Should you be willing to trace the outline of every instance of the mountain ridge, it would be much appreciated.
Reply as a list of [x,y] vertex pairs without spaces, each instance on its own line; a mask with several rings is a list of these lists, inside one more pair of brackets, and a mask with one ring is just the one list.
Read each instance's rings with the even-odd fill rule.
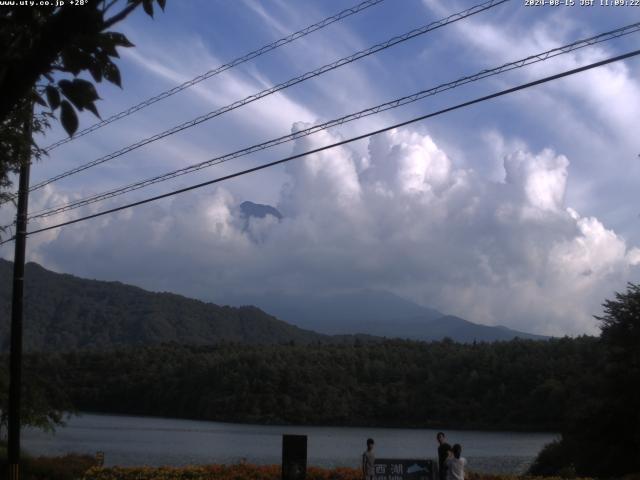
[[[168,292],[153,292],[117,281],[106,281],[87,279],[68,274],[53,272],[30,261],[25,268],[25,327],[24,344],[27,351],[61,351],[79,349],[106,349],[129,346],[171,343],[207,345],[229,342],[252,344],[323,343],[377,342],[389,337],[423,341],[437,341],[447,337],[460,342],[510,340],[516,337],[527,339],[543,339],[547,338],[498,327],[479,325],[408,301],[389,292],[369,290],[324,297],[319,304],[307,301],[306,307],[287,311],[285,298],[273,296],[271,308],[257,302],[257,307],[244,300],[239,306],[220,305]],[[0,312],[7,321],[0,323],[0,352],[7,350],[11,301],[12,262],[0,259]],[[320,323],[309,323],[310,311]],[[352,309],[353,302],[358,303],[358,313]]]
[[427,341],[437,341],[447,337],[463,343],[469,343],[475,341],[507,341],[517,337],[523,339],[544,340],[550,337],[518,331],[502,326],[489,326],[475,323],[454,315],[449,315],[432,308],[422,306],[387,291],[365,290],[334,295],[290,295],[274,292],[250,297],[242,302],[229,297],[228,303],[238,305],[246,301],[261,308],[286,322],[327,335],[368,333],[375,336]]
[[[50,351],[91,348],[97,349],[137,345],[155,345],[170,342],[199,345],[227,342],[237,342],[253,344],[272,344],[292,342],[307,343],[332,341],[330,337],[290,325],[252,306],[234,307],[217,305],[167,292],[157,293],[121,283],[85,279],[71,275],[52,272],[31,261],[25,265],[25,324],[24,344],[26,350]],[[11,300],[11,284],[12,262],[0,259],[0,311],[8,321],[0,323],[0,351],[7,351]]]

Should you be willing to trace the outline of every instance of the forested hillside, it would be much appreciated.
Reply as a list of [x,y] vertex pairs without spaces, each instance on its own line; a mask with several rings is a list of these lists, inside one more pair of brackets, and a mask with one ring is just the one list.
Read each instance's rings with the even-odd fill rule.
[[[352,342],[354,335],[365,341],[379,341],[371,336],[392,337],[416,340],[440,340],[447,337],[460,342],[507,340],[515,338],[546,339],[541,337],[496,326],[479,325],[423,307],[383,291],[368,291],[324,297],[288,297],[275,294],[256,297],[257,304],[276,314],[277,318],[254,306],[220,306],[169,293],[155,293],[118,282],[96,281],[50,271],[34,263],[26,265],[25,314],[25,348],[29,350],[63,351],[73,349],[105,349],[137,345],[157,345],[169,342],[196,345],[209,345],[224,341],[243,342],[253,344]],[[13,263],[0,259],[0,314],[7,321],[0,321],[0,352],[7,350]],[[235,300],[235,305],[254,304],[251,299],[241,296]]]
[[41,377],[57,378],[58,385],[70,395],[72,404],[79,410],[89,411],[166,416],[240,422],[353,425],[436,426],[493,429],[558,429],[568,410],[573,408],[600,362],[596,338],[585,337],[544,342],[519,340],[489,344],[465,345],[446,341],[430,343],[392,341],[376,344],[298,346],[294,345],[266,346],[224,345],[213,347],[168,346],[128,349],[107,353],[75,353],[28,356],[29,370],[39,372]]
[[[168,342],[203,345],[226,341],[243,342],[251,344],[268,344],[294,341],[300,343],[323,341],[328,337],[287,324],[255,307],[229,307],[207,303],[168,293],[155,293],[121,283],[89,280],[49,271],[34,263],[27,263],[26,268],[24,342],[26,350],[40,350],[57,351],[84,348],[102,349],[130,345],[155,345]],[[13,263],[0,259],[0,318],[6,319],[0,322],[0,351],[7,351],[11,300],[11,275]]]

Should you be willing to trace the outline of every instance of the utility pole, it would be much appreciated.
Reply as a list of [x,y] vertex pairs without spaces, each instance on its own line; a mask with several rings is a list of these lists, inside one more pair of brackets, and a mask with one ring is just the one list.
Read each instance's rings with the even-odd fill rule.
[[13,282],[10,351],[10,372],[8,430],[8,456],[9,480],[19,480],[20,475],[20,440],[21,426],[20,413],[21,395],[23,312],[24,282],[24,275],[28,204],[32,133],[32,106],[26,111],[25,129],[26,143],[25,156],[22,160],[19,173],[19,183],[16,224]]

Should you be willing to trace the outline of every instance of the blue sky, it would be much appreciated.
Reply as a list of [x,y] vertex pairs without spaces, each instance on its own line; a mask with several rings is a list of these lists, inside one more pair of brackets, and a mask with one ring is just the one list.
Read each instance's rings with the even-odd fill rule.
[[[388,290],[417,302],[482,323],[501,324],[542,334],[594,334],[601,301],[640,276],[640,218],[636,200],[640,169],[640,148],[635,131],[640,111],[640,61],[633,59],[451,113],[291,164],[122,213],[29,238],[29,258],[55,270],[95,278],[121,281],[223,303],[228,296],[287,293],[328,293],[368,288]],[[640,17],[639,7],[525,7],[523,1],[512,1],[315,78],[33,193],[31,211],[62,203],[216,156],[410,93],[631,23]],[[356,3],[333,0],[169,1],[165,12],[152,19],[138,11],[115,29],[125,32],[137,48],[121,49],[122,90],[109,85],[99,85],[103,118]],[[369,46],[474,5],[467,1],[387,0],[378,5],[213,78],[116,123],[60,147],[33,169],[32,184]],[[42,222],[42,226],[217,176],[365,132],[508,87],[637,48],[639,33],[472,84],[326,132]],[[286,218],[252,219],[247,229],[237,207],[244,199],[278,206]],[[57,125],[42,143],[47,144],[63,136]],[[81,116],[81,128],[94,122],[90,114]],[[0,217],[9,221],[13,211],[3,208]],[[5,245],[1,255],[11,259],[13,250]]]

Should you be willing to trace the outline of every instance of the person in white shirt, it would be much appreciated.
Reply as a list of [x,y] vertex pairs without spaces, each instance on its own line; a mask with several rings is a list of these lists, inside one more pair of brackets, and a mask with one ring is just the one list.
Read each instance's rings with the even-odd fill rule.
[[373,439],[369,438],[366,443],[367,445],[367,450],[363,453],[362,458],[362,466],[363,480],[375,480],[375,462],[374,443]]
[[455,444],[450,451],[449,457],[446,461],[447,473],[447,480],[464,480],[464,469],[467,463],[465,458],[461,457],[462,448],[460,444]]

